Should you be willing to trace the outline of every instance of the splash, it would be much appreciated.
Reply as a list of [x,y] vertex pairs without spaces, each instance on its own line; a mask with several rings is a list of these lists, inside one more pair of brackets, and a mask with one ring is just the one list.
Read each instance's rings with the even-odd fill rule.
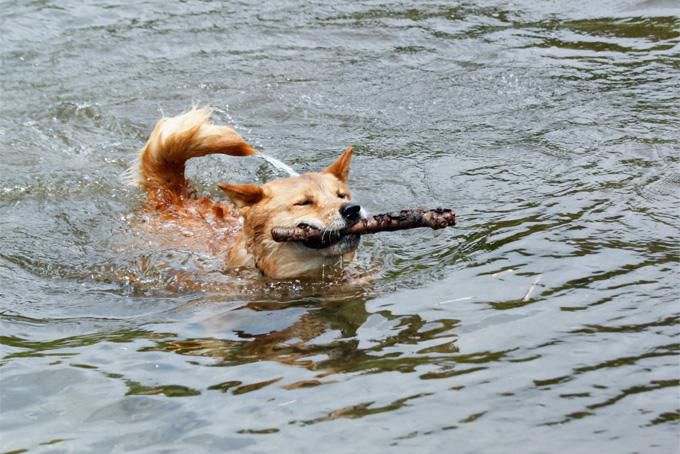
[[261,158],[274,167],[278,170],[286,173],[290,176],[294,177],[299,175],[299,173],[289,166],[281,161],[273,157],[257,151],[257,156]]

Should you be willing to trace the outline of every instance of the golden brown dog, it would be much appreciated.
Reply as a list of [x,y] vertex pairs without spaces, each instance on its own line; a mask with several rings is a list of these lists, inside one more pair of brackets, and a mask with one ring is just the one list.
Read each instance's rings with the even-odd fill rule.
[[214,254],[223,254],[229,267],[255,267],[269,277],[280,279],[315,276],[326,268],[330,269],[351,260],[359,243],[359,236],[348,235],[339,240],[316,243],[277,243],[271,238],[272,227],[292,227],[305,224],[330,232],[347,228],[364,216],[361,206],[352,203],[348,182],[349,168],[352,152],[351,146],[331,165],[322,172],[275,180],[262,185],[225,183],[218,185],[229,197],[233,205],[225,205],[205,197],[198,197],[185,177],[185,162],[190,159],[216,153],[234,156],[248,156],[257,154],[231,127],[212,125],[210,118],[212,111],[207,108],[195,109],[173,118],[161,118],[131,169],[131,177],[136,184],[147,191],[149,208],[160,212],[163,220],[175,223],[192,233],[190,241],[200,243],[198,247],[210,245],[209,251]]

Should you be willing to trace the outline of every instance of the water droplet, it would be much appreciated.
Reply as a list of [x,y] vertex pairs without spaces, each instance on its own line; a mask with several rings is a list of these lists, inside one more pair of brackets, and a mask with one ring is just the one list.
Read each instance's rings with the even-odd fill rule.
[[257,156],[263,159],[274,167],[278,170],[286,173],[290,176],[296,176],[300,175],[296,171],[286,164],[279,160],[275,158],[258,151]]

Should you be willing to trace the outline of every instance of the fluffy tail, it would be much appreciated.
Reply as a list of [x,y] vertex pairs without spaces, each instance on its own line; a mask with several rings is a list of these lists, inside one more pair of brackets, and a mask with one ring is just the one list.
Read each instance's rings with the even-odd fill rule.
[[165,117],[158,121],[147,142],[128,171],[127,180],[162,198],[171,198],[182,197],[192,192],[184,174],[186,161],[192,158],[218,153],[234,156],[247,156],[256,154],[255,150],[241,138],[239,134],[230,127],[213,125],[210,120],[212,109],[205,108],[195,108],[181,115],[169,118]]

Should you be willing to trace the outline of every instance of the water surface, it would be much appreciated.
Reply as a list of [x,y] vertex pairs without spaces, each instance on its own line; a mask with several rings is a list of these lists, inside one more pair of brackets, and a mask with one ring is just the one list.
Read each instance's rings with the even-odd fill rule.
[[[289,450],[293,452],[569,452],[677,452],[680,430],[678,269],[680,220],[680,12],[674,1],[644,0],[548,2],[295,2],[237,3],[41,1],[3,1],[0,13],[0,452],[204,452]],[[349,144],[356,150],[351,178],[355,197],[372,213],[417,206],[454,208],[460,225],[446,232],[415,231],[366,237],[354,268],[355,282],[271,282],[257,276],[224,272],[221,259],[168,246],[139,228],[142,195],[119,179],[160,115],[180,113],[195,102],[215,105],[217,121],[233,124],[255,147],[302,172],[323,169]],[[190,165],[190,174],[201,190],[219,197],[217,182],[264,182],[282,174],[259,158],[208,157]],[[192,234],[168,225],[181,239]]]

